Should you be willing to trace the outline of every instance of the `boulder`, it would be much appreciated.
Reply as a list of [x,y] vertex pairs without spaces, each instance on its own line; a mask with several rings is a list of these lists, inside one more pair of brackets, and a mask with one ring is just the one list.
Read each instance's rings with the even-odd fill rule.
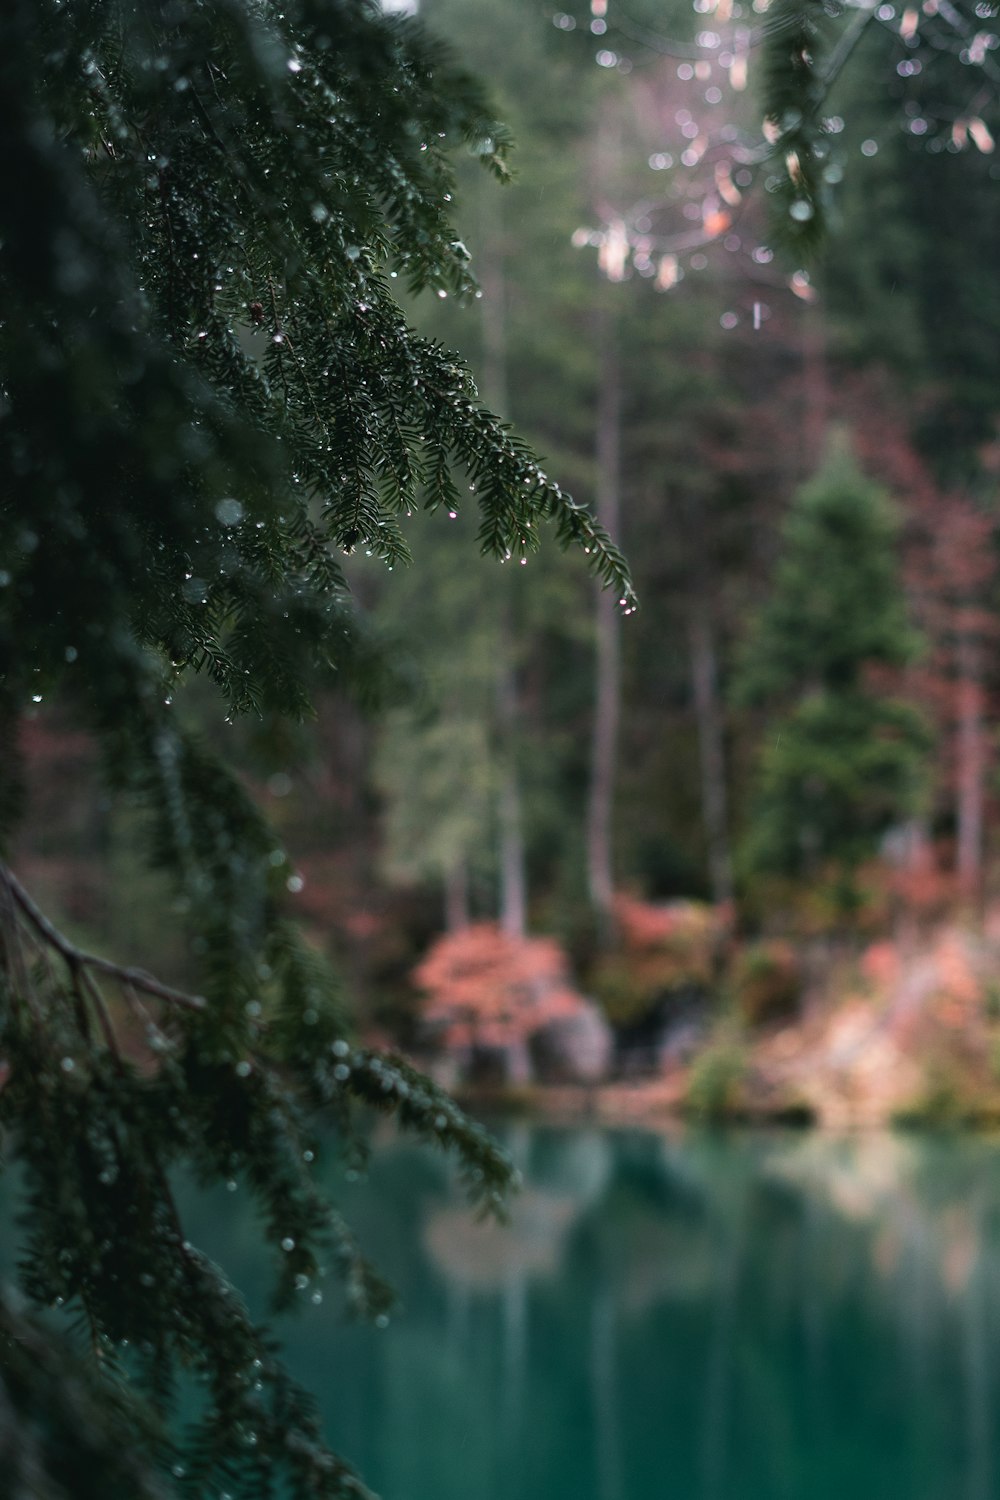
[[612,1030],[601,1009],[592,1001],[585,1001],[573,1015],[555,1020],[539,1030],[531,1041],[539,1077],[546,1082],[596,1083],[607,1077],[615,1050]]

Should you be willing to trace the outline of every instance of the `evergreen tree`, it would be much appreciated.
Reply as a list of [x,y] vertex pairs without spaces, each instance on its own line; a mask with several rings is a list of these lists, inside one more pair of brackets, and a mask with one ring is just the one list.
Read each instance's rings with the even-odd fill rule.
[[894,517],[887,500],[858,470],[847,452],[834,446],[817,476],[797,494],[782,531],[782,553],[769,597],[752,630],[733,689],[740,702],[766,709],[756,782],[742,854],[746,874],[820,878],[824,873],[847,877],[860,862],[874,853],[878,838],[915,809],[920,787],[920,762],[924,741],[919,715],[892,690],[891,673],[913,658],[918,644],[907,621],[897,570]]
[[[204,1181],[242,1180],[253,1193],[277,1265],[276,1304],[289,1305],[329,1263],[340,1267],[358,1308],[383,1309],[387,1293],[311,1176],[320,1118],[354,1140],[357,1113],[373,1106],[460,1155],[474,1198],[495,1206],[512,1175],[508,1162],[453,1104],[403,1063],[353,1045],[334,980],[286,915],[286,855],[242,785],[184,712],[183,680],[198,672],[215,684],[229,713],[307,716],[313,689],[333,676],[361,687],[372,669],[339,562],[358,546],[391,564],[407,558],[406,520],[416,508],[458,507],[461,469],[476,489],[482,549],[502,558],[534,550],[547,520],[562,543],[580,542],[602,580],[631,598],[621,558],[589,516],[543,474],[527,450],[482,406],[462,361],[410,329],[392,294],[392,280],[459,294],[471,285],[466,252],[451,228],[449,148],[461,142],[502,178],[510,142],[473,81],[416,25],[359,0],[198,4],[191,0],[12,0],[5,15],[0,72],[0,278],[5,316],[0,332],[0,852],[7,853],[19,810],[19,722],[34,702],[56,702],[100,744],[106,778],[144,811],[150,859],[170,877],[199,973],[198,994],[83,951],[52,924],[7,863],[0,865],[0,1110],[26,1203],[21,1288],[31,1307],[61,1307],[92,1357],[57,1380],[59,1332],[5,1294],[0,1310],[0,1443],[6,1471],[31,1495],[162,1493],[316,1496],[358,1493],[358,1480],[324,1448],[315,1412],[218,1268],[184,1237],[170,1175],[184,1165]],[[183,1446],[173,1422],[181,1389],[190,1415],[190,1380],[201,1399]],[[120,1455],[124,1421],[136,1432],[134,1462]],[[141,1375],[142,1400],[122,1379]]]

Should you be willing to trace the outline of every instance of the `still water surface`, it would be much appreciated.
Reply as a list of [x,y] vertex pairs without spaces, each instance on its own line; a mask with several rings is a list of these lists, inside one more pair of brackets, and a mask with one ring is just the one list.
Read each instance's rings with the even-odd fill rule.
[[[387,1500],[897,1500],[998,1500],[1000,1485],[1000,1141],[881,1135],[837,1140],[814,1134],[665,1135],[519,1127],[501,1130],[527,1180],[508,1230],[479,1226],[468,1215],[441,1160],[413,1146],[394,1143],[376,1153],[367,1181],[351,1190],[348,1207],[366,1245],[396,1285],[404,1308],[385,1329],[344,1325],[330,1296],[285,1327],[287,1347],[296,1374],[319,1394],[333,1443]],[[244,1284],[259,1283],[259,1270],[244,1262],[243,1205],[229,1199],[225,1219],[190,1226]]]

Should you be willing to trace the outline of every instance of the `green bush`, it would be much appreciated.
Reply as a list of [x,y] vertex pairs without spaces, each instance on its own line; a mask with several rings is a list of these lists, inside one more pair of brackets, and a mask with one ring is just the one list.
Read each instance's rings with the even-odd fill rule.
[[685,1101],[686,1113],[705,1122],[738,1116],[742,1111],[743,1083],[747,1067],[746,1050],[737,1038],[731,1035],[720,1035],[701,1052],[691,1067]]

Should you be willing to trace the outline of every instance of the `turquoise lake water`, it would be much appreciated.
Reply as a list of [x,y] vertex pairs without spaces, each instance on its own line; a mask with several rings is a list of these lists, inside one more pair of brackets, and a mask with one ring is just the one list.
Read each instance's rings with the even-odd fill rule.
[[[350,1188],[347,1206],[364,1243],[398,1288],[403,1306],[387,1328],[344,1325],[332,1294],[285,1326],[286,1347],[297,1375],[319,1394],[333,1443],[387,1500],[994,1500],[1000,1489],[1000,1140],[887,1135],[834,1140],[817,1133],[664,1134],[516,1127],[499,1131],[527,1177],[509,1229],[479,1226],[465,1210],[441,1158],[399,1142],[376,1151],[367,1180]],[[249,1256],[248,1207],[237,1193],[189,1226],[243,1284],[260,1284],[260,1269]]]

